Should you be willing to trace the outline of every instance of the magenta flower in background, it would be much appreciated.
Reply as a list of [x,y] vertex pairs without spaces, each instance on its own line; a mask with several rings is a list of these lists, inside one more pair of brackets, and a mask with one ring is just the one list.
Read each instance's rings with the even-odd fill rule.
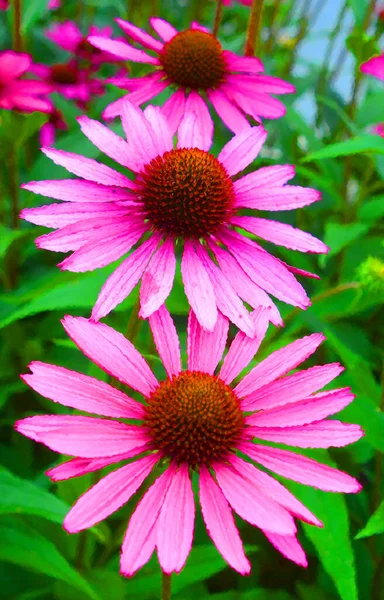
[[363,63],[360,67],[361,72],[375,77],[380,80],[384,81],[384,54],[370,58],[367,62]]
[[68,127],[61,112],[55,108],[52,103],[52,109],[49,115],[49,119],[41,128],[39,134],[40,145],[44,147],[45,146],[51,146],[55,143],[56,133],[58,130],[65,131],[69,128]]
[[52,86],[44,82],[38,81],[31,79],[20,79],[30,70],[32,59],[28,54],[15,52],[10,50],[0,52],[0,109],[15,110],[29,113],[35,111],[49,113],[51,109],[51,104],[48,99],[41,97],[53,91]]
[[51,10],[56,10],[60,8],[61,6],[61,0],[49,0],[48,5],[48,9]]
[[9,1],[7,0],[0,0],[0,10],[7,10],[9,7]]
[[[297,340],[273,353],[255,367],[236,385],[232,384],[256,353],[267,329],[267,309],[260,309],[252,314],[257,336],[251,340],[239,332],[234,339],[217,374],[216,370],[226,347],[229,322],[220,316],[212,333],[202,330],[192,311],[189,316],[187,341],[188,369],[182,370],[179,340],[170,313],[164,307],[150,316],[150,327],[168,378],[159,382],[144,359],[126,338],[106,325],[68,316],[63,321],[67,333],[85,355],[108,373],[143,396],[143,402],[136,401],[102,381],[64,368],[38,362],[30,363],[31,374],[22,376],[25,382],[43,396],[68,407],[109,418],[98,418],[74,415],[36,415],[16,422],[18,432],[58,452],[76,457],[46,472],[55,481],[70,479],[127,460],[132,461],[105,476],[79,499],[64,520],[64,528],[72,534],[91,527],[126,504],[156,467],[157,478],[138,504],[130,520],[122,546],[121,573],[130,577],[147,562],[156,548],[161,567],[165,573],[180,572],[192,547],[195,512],[195,501],[191,478],[193,471],[198,475],[200,505],[208,533],[225,560],[242,575],[251,570],[231,511],[261,530],[280,553],[301,566],[307,566],[305,554],[296,537],[296,518],[321,528],[322,523],[279,482],[253,464],[257,464],[281,476],[325,491],[355,493],[362,488],[357,481],[345,473],[293,452],[259,444],[261,440],[302,448],[341,447],[356,441],[363,435],[359,426],[326,419],[348,405],[355,398],[348,387],[317,393],[343,370],[338,363],[314,367],[286,375],[315,352],[325,337],[317,333]],[[129,425],[116,419],[138,419],[137,425]]]
[[[92,318],[98,321],[129,295],[142,277],[140,317],[147,318],[163,304],[172,289],[176,265],[176,255],[181,254],[181,271],[186,295],[201,325],[210,332],[215,327],[219,311],[251,337],[254,333],[253,324],[241,298],[253,307],[271,306],[271,321],[281,325],[281,317],[266,292],[287,303],[304,308],[311,304],[305,292],[292,273],[312,275],[294,268],[273,257],[254,241],[238,230],[244,230],[273,243],[304,252],[325,253],[328,247],[311,235],[284,223],[238,214],[242,208],[271,211],[288,210],[308,205],[320,199],[320,194],[314,189],[285,185],[295,174],[293,165],[279,165],[263,168],[233,181],[257,156],[268,134],[262,127],[250,127],[232,138],[216,157],[209,152],[212,142],[212,129],[206,106],[203,111],[196,92],[190,92],[187,105],[189,111],[179,128],[177,148],[159,107],[148,106],[143,112],[126,100],[122,106],[122,122],[127,138],[126,142],[102,124],[85,116],[78,118],[82,131],[101,151],[134,174],[134,180],[94,160],[63,151],[44,148],[43,152],[56,163],[83,179],[31,182],[23,186],[27,190],[65,202],[22,211],[22,219],[58,230],[36,239],[38,247],[59,252],[74,252],[60,264],[62,269],[78,272],[94,270],[119,259],[138,246],[116,269],[104,285],[93,309]],[[198,111],[201,119],[196,119],[194,111]]]
[[[151,18],[151,25],[161,39],[160,41],[134,25],[121,19],[117,19],[118,24],[131,39],[143,45],[146,50],[141,50],[124,42],[111,40],[101,36],[90,36],[88,39],[91,44],[124,60],[152,65],[153,72],[143,77],[134,78],[122,77],[113,78],[108,80],[122,89],[128,90],[130,102],[138,106],[153,98],[168,87],[176,88],[168,101],[164,104],[163,111],[170,121],[173,131],[176,131],[181,121],[189,95],[193,94],[201,112],[206,113],[206,102],[210,102],[227,127],[236,133],[249,126],[246,114],[259,122],[262,117],[275,119],[285,114],[285,106],[270,94],[292,94],[296,89],[288,82],[262,74],[263,66],[259,58],[238,56],[231,52],[223,49],[219,41],[205,28],[195,23],[187,30],[179,32],[169,23],[159,18]],[[108,106],[104,112],[104,118],[112,118],[121,114],[123,100],[119,99]]]
[[375,125],[373,128],[373,132],[380,136],[384,138],[384,123],[382,123]]
[[222,4],[228,6],[232,5],[235,2],[237,2],[246,6],[251,6],[252,2],[252,0],[222,0]]

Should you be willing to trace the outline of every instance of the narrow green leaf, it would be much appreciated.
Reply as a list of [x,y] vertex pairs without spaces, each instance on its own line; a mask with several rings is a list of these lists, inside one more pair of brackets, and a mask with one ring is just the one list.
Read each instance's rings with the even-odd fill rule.
[[330,247],[330,252],[326,255],[322,255],[319,261],[322,267],[328,262],[329,258],[336,255],[344,248],[364,235],[369,229],[369,225],[360,223],[343,224],[334,222],[327,222],[325,228],[324,243]]
[[368,0],[348,0],[348,4],[349,4],[353,12],[355,18],[356,24],[360,25],[363,23],[366,13],[368,9]]
[[356,154],[362,154],[373,153],[384,154],[384,139],[376,135],[362,135],[362,136],[341,142],[329,145],[303,158],[301,162],[307,162],[316,160],[320,160]]
[[366,525],[357,535],[354,539],[359,539],[383,533],[384,531],[384,500],[379,507],[369,519]]

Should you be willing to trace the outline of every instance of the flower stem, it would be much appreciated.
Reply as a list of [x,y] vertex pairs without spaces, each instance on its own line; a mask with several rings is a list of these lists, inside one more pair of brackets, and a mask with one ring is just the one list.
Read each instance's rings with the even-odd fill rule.
[[171,598],[171,575],[167,575],[166,573],[162,572],[162,590],[161,599],[164,600],[170,600]]
[[133,306],[131,312],[127,325],[127,329],[125,335],[128,340],[134,343],[139,331],[141,325],[141,321],[138,316],[140,308],[140,300],[138,299]]
[[19,217],[19,188],[18,181],[17,158],[17,153],[15,149],[12,149],[9,154],[8,161],[9,190],[11,201],[11,221],[13,229],[18,229],[20,224]]
[[221,21],[223,9],[223,5],[222,0],[217,0],[216,3],[216,9],[213,28],[212,32],[215,37],[217,37]]
[[22,0],[13,0],[13,49],[17,52],[21,52],[23,48],[21,30],[21,18],[22,10],[21,8]]
[[251,8],[246,41],[245,50],[244,52],[245,56],[254,56],[256,51],[260,28],[261,28],[261,20],[263,4],[263,0],[253,0]]

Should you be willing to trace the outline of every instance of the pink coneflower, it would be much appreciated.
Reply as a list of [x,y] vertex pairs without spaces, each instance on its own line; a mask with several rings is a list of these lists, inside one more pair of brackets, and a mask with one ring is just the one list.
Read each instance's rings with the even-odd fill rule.
[[370,58],[367,62],[363,63],[360,67],[361,72],[375,77],[380,80],[384,81],[384,54]]
[[51,108],[50,101],[41,97],[53,91],[51,86],[47,83],[29,79],[20,79],[31,68],[31,57],[27,54],[14,52],[10,50],[0,52],[0,109],[17,110],[29,113],[35,111],[45,112],[50,112]]
[[[288,210],[308,205],[319,199],[319,191],[284,184],[294,176],[294,167],[290,165],[265,167],[238,179],[233,179],[256,158],[267,136],[263,127],[250,127],[232,138],[216,157],[209,152],[212,141],[212,129],[202,126],[192,111],[185,117],[179,129],[177,148],[159,107],[148,106],[144,112],[127,101],[123,103],[122,122],[127,138],[126,142],[102,124],[85,116],[78,118],[82,131],[100,150],[134,173],[134,180],[94,160],[60,150],[42,149],[54,162],[84,179],[32,182],[23,186],[26,190],[66,202],[22,211],[22,219],[58,230],[36,239],[38,247],[60,252],[75,251],[59,265],[65,270],[82,272],[105,266],[126,254],[138,243],[137,248],[119,265],[104,285],[92,312],[92,318],[98,321],[129,295],[142,277],[140,317],[146,318],[162,305],[172,289],[176,264],[175,252],[182,254],[181,269],[186,295],[200,323],[208,330],[214,329],[219,310],[248,335],[253,335],[253,327],[249,315],[240,298],[253,306],[274,306],[265,291],[290,304],[304,308],[310,304],[307,295],[292,273],[308,274],[289,266],[272,256],[253,240],[240,233],[241,229],[273,243],[304,252],[324,253],[328,249],[321,241],[287,224],[238,214],[243,208],[269,211]],[[191,110],[200,108],[196,93],[191,93],[188,102]],[[274,323],[282,324],[275,306],[271,318]]]
[[0,0],[0,10],[7,10],[9,7],[9,1],[7,0]]
[[60,8],[61,6],[61,0],[49,0],[48,5],[48,9],[51,10],[56,10]]
[[[108,373],[143,396],[144,402],[136,401],[102,381],[59,367],[39,362],[30,363],[32,373],[22,377],[30,387],[47,398],[78,410],[109,417],[101,419],[74,415],[41,415],[29,417],[16,423],[19,432],[57,452],[76,457],[46,472],[55,481],[70,479],[125,460],[131,461],[103,478],[80,498],[64,520],[64,528],[72,534],[91,527],[120,508],[135,494],[154,468],[157,478],[138,504],[130,520],[122,547],[121,573],[130,577],[148,561],[155,549],[164,573],[180,572],[191,549],[194,528],[195,502],[191,479],[193,472],[199,479],[199,499],[207,530],[218,550],[231,567],[245,575],[251,570],[232,513],[232,509],[243,519],[262,530],[271,543],[286,557],[304,567],[308,563],[297,538],[294,517],[321,528],[321,522],[279,482],[240,455],[283,477],[326,491],[356,493],[361,485],[347,474],[296,453],[257,443],[267,441],[302,448],[323,448],[344,446],[359,439],[363,434],[359,426],[325,418],[338,412],[354,399],[350,389],[346,388],[316,393],[343,371],[338,363],[314,367],[286,376],[313,353],[324,339],[320,333],[304,337],[273,353],[255,367],[235,386],[231,385],[253,357],[265,335],[268,309],[260,309],[252,314],[257,336],[253,340],[239,332],[232,343],[216,376],[216,369],[225,349],[229,322],[220,316],[212,333],[202,330],[192,311],[189,316],[187,344],[188,370],[182,370],[179,341],[170,313],[163,307],[150,317],[151,331],[168,377],[159,383],[144,359],[127,339],[106,325],[68,316],[63,321],[67,333],[84,354]],[[134,426],[110,418],[139,420]]]
[[[108,80],[121,88],[130,91],[129,98],[132,103],[140,105],[156,96],[167,87],[174,86],[176,90],[164,106],[164,113],[170,118],[175,132],[183,116],[187,99],[192,92],[203,116],[207,114],[206,105],[207,100],[211,103],[223,121],[235,134],[249,125],[245,115],[249,115],[257,121],[262,117],[277,118],[285,115],[285,106],[269,94],[290,94],[296,90],[291,84],[279,79],[262,74],[263,66],[259,58],[238,56],[228,50],[224,50],[218,40],[204,28],[197,24],[192,24],[190,29],[179,32],[169,23],[159,18],[151,18],[151,25],[162,40],[160,41],[134,25],[121,19],[116,20],[127,35],[144,46],[146,51],[140,50],[126,43],[91,35],[88,41],[100,49],[109,52],[122,59],[152,65],[154,71],[146,76],[137,78],[116,78]],[[104,113],[105,118],[111,118],[121,114],[123,100],[119,99],[108,106]],[[210,118],[208,113],[205,120]]]
[[384,138],[384,123],[382,123],[375,125],[373,128],[373,132],[378,135]]

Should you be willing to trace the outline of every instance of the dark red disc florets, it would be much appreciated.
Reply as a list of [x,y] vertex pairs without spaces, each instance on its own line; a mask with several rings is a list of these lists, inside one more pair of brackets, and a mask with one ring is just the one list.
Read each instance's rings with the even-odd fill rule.
[[219,379],[206,373],[185,371],[172,380],[168,379],[160,384],[147,400],[148,404],[145,409],[144,425],[152,438],[154,447],[162,452],[164,456],[171,458],[179,463],[185,462],[193,467],[225,459],[240,440],[244,429],[244,419],[238,399],[232,389]]
[[52,82],[62,84],[73,84],[77,83],[78,77],[78,73],[75,67],[65,64],[58,64],[51,67],[50,78]]

